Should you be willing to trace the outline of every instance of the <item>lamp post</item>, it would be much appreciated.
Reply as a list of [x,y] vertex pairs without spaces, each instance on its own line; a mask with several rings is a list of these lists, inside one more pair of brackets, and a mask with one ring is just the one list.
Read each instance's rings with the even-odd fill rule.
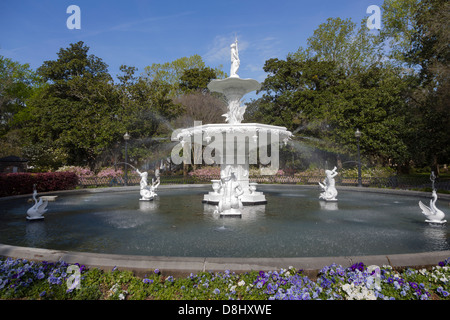
[[127,154],[127,142],[130,138],[130,136],[127,131],[123,137],[125,141],[125,186],[127,186],[127,163],[128,159]]
[[357,138],[357,144],[358,162],[358,187],[362,187],[361,169],[360,149],[360,141],[361,133],[358,128],[355,133],[355,137]]

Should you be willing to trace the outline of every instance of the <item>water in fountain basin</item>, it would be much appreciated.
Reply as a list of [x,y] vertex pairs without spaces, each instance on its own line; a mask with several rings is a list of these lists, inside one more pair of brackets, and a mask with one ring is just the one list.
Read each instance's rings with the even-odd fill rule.
[[137,191],[123,192],[101,192],[85,194],[61,194],[51,207],[44,221],[36,222],[25,221],[24,214],[29,204],[22,198],[0,204],[0,243],[15,245],[79,251],[125,254],[175,256],[242,257],[301,257],[409,253],[450,249],[450,234],[448,225],[434,226],[425,223],[423,215],[417,208],[417,198],[403,196],[358,192],[340,191],[339,203],[329,204],[318,200],[319,189],[296,186],[260,186],[268,199],[268,205],[245,206],[241,217],[222,217],[214,212],[214,206],[201,203],[201,199],[207,188],[166,188],[159,190],[157,199],[149,203],[138,201],[139,195]]

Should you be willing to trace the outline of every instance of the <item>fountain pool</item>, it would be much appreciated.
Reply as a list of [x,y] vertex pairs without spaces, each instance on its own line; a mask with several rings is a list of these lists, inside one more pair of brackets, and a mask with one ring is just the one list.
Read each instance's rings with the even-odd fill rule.
[[[139,201],[139,190],[135,187],[84,190],[58,193],[57,201],[49,203],[45,220],[27,221],[25,214],[30,204],[27,197],[18,197],[0,201],[0,243],[9,245],[86,252],[154,256],[203,257],[315,257],[412,253],[450,250],[450,229],[447,224],[435,225],[424,222],[424,216],[418,208],[418,200],[428,201],[429,195],[405,195],[371,192],[339,189],[339,202],[326,202],[318,199],[320,192],[317,186],[258,185],[258,189],[264,192],[268,200],[266,205],[244,206],[241,217],[226,217],[214,212],[216,206],[200,201],[211,186],[161,186],[157,197],[152,201]],[[448,207],[448,200],[440,200],[440,207]]]

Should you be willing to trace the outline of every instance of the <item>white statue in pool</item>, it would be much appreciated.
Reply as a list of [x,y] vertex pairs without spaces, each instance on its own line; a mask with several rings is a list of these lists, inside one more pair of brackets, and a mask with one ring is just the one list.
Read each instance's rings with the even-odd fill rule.
[[159,170],[157,169],[155,170],[155,174],[156,180],[154,177],[152,180],[152,185],[149,186],[147,181],[148,177],[148,172],[143,172],[141,173],[137,168],[136,171],[140,176],[141,178],[140,185],[140,189],[141,201],[149,201],[153,200],[155,196],[158,196],[155,192],[156,188],[158,187],[160,183]]
[[323,184],[319,182],[320,187],[325,191],[321,193],[319,198],[324,200],[327,201],[337,201],[336,197],[338,193],[335,186],[335,181],[334,177],[337,176],[337,169],[335,166],[333,170],[327,170],[325,171],[326,175],[326,177],[323,182]]
[[446,217],[445,216],[444,212],[438,209],[435,205],[438,197],[437,196],[436,190],[434,186],[436,177],[433,171],[432,170],[430,177],[431,182],[432,180],[432,198],[430,201],[430,205],[429,207],[424,204],[420,201],[419,202],[419,206],[422,210],[422,212],[428,219],[424,221],[431,223],[435,223],[442,224],[447,222],[446,220],[442,220]]
[[35,203],[32,207],[27,210],[27,217],[25,217],[29,220],[43,219],[44,218],[44,214],[47,210],[48,201],[43,199],[42,197],[39,198],[39,202],[36,198],[37,196],[37,192],[36,185],[34,185],[33,188],[33,196],[32,196]]
[[215,212],[224,215],[241,215],[241,211],[240,211],[243,207],[240,197],[244,192],[243,188],[237,180],[235,173],[232,171],[232,167],[230,165],[221,175],[220,185],[222,197],[219,203]]
[[430,205],[429,207],[424,204],[420,201],[419,200],[419,205],[422,210],[422,212],[427,218],[426,222],[433,223],[437,223],[441,224],[446,223],[446,220],[442,220],[446,217],[445,216],[444,212],[438,209],[435,204],[437,200],[437,195],[436,190],[432,190],[432,198],[430,201]]

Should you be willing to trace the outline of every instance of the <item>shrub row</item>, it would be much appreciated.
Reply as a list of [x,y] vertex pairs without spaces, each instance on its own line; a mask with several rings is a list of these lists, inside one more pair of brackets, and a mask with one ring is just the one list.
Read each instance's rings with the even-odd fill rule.
[[0,174],[0,196],[8,196],[24,194],[29,194],[33,192],[33,185],[36,184],[37,192],[43,192],[73,189],[78,185],[78,178],[76,174],[72,172],[49,172],[47,173],[14,173]]

